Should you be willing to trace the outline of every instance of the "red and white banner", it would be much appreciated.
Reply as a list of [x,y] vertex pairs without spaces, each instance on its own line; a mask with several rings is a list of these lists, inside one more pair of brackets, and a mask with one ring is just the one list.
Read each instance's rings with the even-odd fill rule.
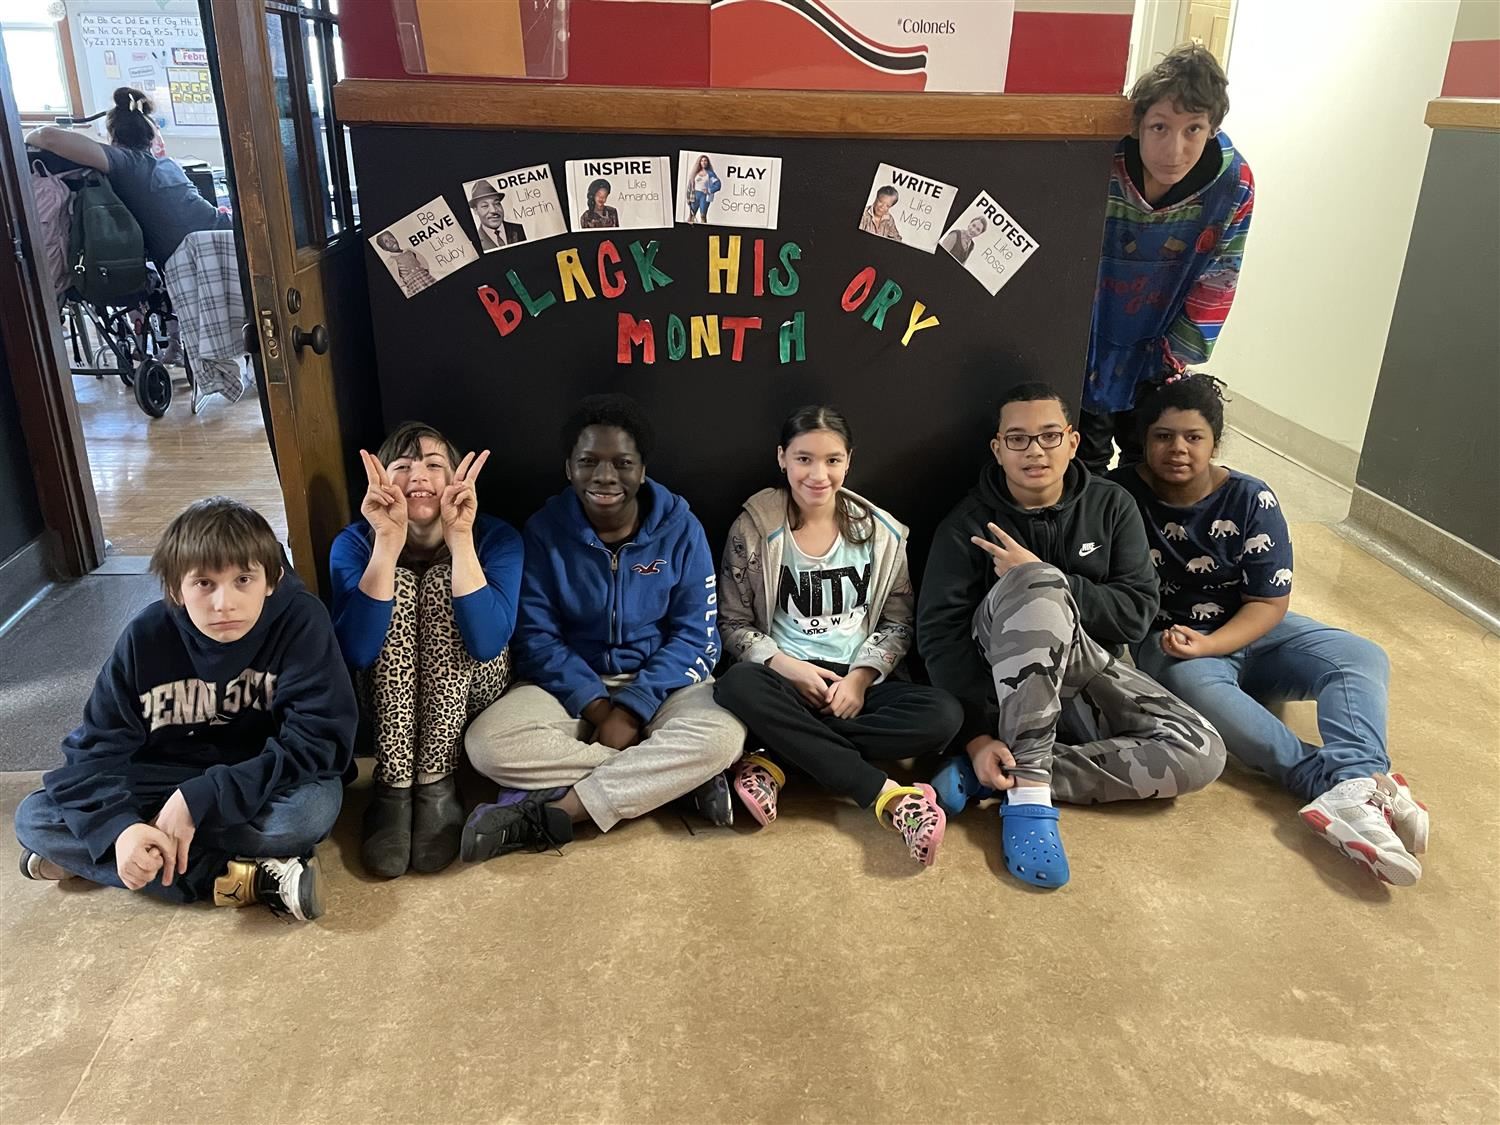
[[914,91],[1002,92],[1005,87],[1015,0],[765,0],[712,0],[710,15],[710,83],[716,87]]

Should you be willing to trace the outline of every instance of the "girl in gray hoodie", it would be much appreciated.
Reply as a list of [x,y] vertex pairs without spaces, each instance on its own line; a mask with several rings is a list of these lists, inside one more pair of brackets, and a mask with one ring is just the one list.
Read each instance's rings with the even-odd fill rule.
[[715,682],[715,700],[745,723],[762,750],[743,759],[733,770],[732,789],[754,818],[763,825],[775,820],[784,763],[791,763],[829,791],[873,810],[879,822],[900,832],[914,859],[927,866],[934,862],[947,822],[930,785],[904,786],[892,780],[877,763],[945,749],[963,721],[962,707],[946,692],[893,677],[912,640],[915,597],[907,566],[907,528],[886,512],[844,487],[853,449],[848,421],[830,406],[808,406],[795,411],[784,424],[776,458],[786,480],[751,497],[731,528],[720,573],[719,623],[731,668]]

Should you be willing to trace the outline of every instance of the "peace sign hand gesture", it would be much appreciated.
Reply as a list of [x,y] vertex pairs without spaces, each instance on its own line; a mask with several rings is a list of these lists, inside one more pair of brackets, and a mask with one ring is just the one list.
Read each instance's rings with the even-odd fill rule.
[[476,455],[471,452],[462,459],[457,468],[452,481],[443,491],[440,498],[440,514],[444,537],[451,547],[454,537],[470,535],[478,509],[475,481],[491,453],[488,449]]
[[983,550],[991,557],[997,576],[1003,576],[1014,567],[1030,563],[1037,563],[1042,561],[1033,553],[1010,536],[995,523],[989,522],[986,526],[996,542],[992,542],[982,536],[972,536],[970,541]]
[[407,508],[405,495],[400,488],[392,484],[386,470],[377,457],[362,449],[359,454],[366,471],[368,487],[359,509],[378,540],[387,540],[404,544],[407,531]]

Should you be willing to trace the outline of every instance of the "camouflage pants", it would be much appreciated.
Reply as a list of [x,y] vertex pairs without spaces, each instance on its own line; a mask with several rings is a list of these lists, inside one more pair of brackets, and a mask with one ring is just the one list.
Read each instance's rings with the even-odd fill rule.
[[1085,804],[1144,798],[1169,798],[1201,789],[1219,777],[1225,762],[1225,747],[1218,733],[1202,716],[1140,671],[1116,660],[1081,629],[1078,609],[1063,573],[1047,564],[1029,564],[1014,568],[996,582],[973,616],[973,635],[992,670],[999,710],[997,737],[1011,748],[1019,778],[1049,783],[1057,800]]

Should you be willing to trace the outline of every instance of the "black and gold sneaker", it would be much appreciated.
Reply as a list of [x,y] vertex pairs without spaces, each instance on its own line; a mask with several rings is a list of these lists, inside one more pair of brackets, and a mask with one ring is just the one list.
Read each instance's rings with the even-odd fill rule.
[[320,865],[315,857],[307,860],[295,858],[260,858],[231,860],[224,874],[214,881],[214,906],[232,907],[265,904],[276,914],[306,921],[316,919],[324,913]]

